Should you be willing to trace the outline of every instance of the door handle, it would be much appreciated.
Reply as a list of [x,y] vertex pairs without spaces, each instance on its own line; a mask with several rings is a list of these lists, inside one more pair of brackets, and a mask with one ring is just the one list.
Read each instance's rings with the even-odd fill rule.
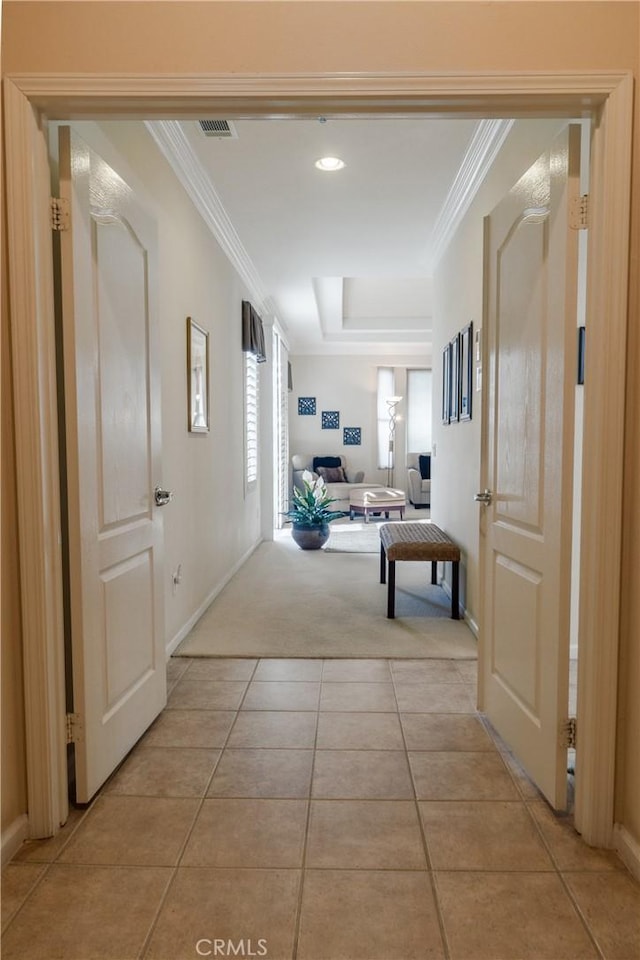
[[489,505],[492,503],[493,495],[491,490],[486,489],[482,492],[478,493],[474,496],[474,500],[485,505]]
[[164,490],[160,486],[156,486],[154,490],[154,501],[157,506],[162,506],[167,504],[174,499],[174,495],[173,491]]

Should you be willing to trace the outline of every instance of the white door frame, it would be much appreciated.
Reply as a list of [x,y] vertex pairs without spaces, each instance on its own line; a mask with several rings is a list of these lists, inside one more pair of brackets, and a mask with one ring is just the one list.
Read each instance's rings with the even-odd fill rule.
[[582,526],[579,685],[580,743],[576,781],[576,823],[588,843],[604,847],[612,843],[621,565],[622,500],[633,79],[629,72],[574,74],[488,75],[326,74],[274,76],[214,75],[210,76],[20,75],[5,77],[5,118],[11,327],[16,425],[16,452],[24,660],[29,828],[31,836],[52,835],[66,816],[66,762],[64,740],[64,683],[53,291],[48,203],[49,171],[45,132],[46,118],[189,118],[200,112],[239,116],[314,115],[364,116],[382,112],[405,116],[415,112],[464,117],[583,116],[589,112],[594,118],[587,308],[589,331],[585,425]]

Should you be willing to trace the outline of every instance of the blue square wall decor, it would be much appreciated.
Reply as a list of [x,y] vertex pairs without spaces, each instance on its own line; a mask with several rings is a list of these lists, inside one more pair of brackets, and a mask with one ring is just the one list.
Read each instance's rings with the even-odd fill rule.
[[305,416],[316,416],[316,397],[298,397],[298,415]]
[[322,429],[339,429],[339,411],[322,411]]
[[343,430],[343,445],[361,445],[361,427],[345,427]]

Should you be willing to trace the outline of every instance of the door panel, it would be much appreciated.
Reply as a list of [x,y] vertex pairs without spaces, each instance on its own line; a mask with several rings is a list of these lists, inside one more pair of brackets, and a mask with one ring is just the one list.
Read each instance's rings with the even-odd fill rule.
[[516,220],[496,254],[497,288],[495,349],[499,359],[497,363],[496,446],[495,454],[496,488],[510,495],[500,499],[496,516],[511,523],[517,523],[539,532],[541,524],[541,455],[543,444],[542,406],[540,399],[544,394],[542,356],[546,319],[539,266],[544,260],[546,216],[528,211]]
[[162,517],[153,497],[154,485],[160,483],[160,402],[158,368],[155,355],[155,225],[121,177],[67,127],[59,129],[60,191],[71,207],[71,230],[61,233],[61,255],[69,537],[69,566],[74,714],[80,715],[82,734],[75,746],[76,799],[83,803],[90,799],[166,704],[166,676],[162,582]]
[[577,264],[577,233],[568,228],[568,203],[578,193],[579,130],[571,126],[520,180],[485,221],[486,336],[488,353],[487,404],[483,446],[484,486],[493,492],[492,503],[481,508],[481,576],[483,585],[482,640],[482,706],[489,718],[555,809],[566,805],[566,751],[560,734],[567,715],[569,648],[570,585]]
[[104,527],[150,514],[149,495],[151,463],[148,398],[149,392],[146,342],[150,324],[146,299],[146,252],[126,221],[114,215],[101,217],[93,212],[95,246],[94,265],[97,282],[97,302],[99,382],[100,473],[102,478],[102,523]]

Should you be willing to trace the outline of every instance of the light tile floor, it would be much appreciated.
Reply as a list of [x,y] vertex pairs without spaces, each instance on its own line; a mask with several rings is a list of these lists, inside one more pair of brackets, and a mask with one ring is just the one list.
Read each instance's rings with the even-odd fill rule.
[[56,839],[26,844],[2,875],[3,960],[134,960],[186,960],[203,956],[260,956],[306,960],[590,960],[638,960],[640,956],[640,889],[613,853],[591,850],[575,833],[568,818],[556,817],[474,709],[475,664],[469,661],[171,660],[169,705],[86,811],[75,810]]

